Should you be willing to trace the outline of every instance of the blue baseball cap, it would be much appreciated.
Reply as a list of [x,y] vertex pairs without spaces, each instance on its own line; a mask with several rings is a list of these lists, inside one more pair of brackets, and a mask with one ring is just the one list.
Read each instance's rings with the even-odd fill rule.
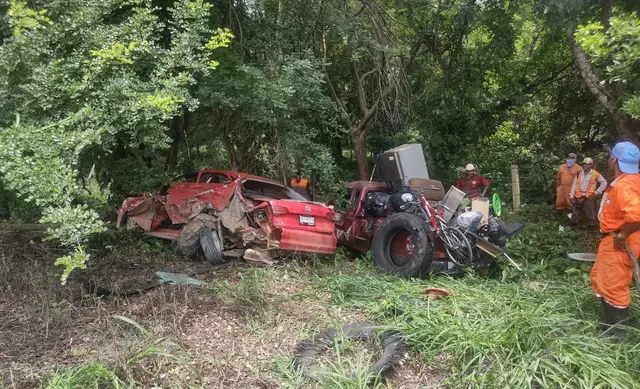
[[638,167],[638,163],[640,160],[640,151],[637,146],[630,142],[621,142],[616,144],[612,151],[612,155],[617,159],[618,166],[623,173],[632,174],[638,174],[639,170]]

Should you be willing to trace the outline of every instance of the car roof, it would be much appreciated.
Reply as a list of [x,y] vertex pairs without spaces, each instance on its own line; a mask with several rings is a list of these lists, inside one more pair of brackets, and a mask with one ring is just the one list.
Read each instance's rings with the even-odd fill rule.
[[282,183],[266,178],[246,173],[225,170],[211,169],[205,169],[198,172],[199,173],[206,173],[223,174],[229,176],[232,180],[241,179],[250,179],[262,181],[266,182],[280,186],[284,186]]
[[388,187],[386,183],[382,182],[372,181],[373,182],[365,181],[355,181],[347,183],[347,186],[352,189],[356,188],[360,189],[366,187],[374,189],[387,189]]

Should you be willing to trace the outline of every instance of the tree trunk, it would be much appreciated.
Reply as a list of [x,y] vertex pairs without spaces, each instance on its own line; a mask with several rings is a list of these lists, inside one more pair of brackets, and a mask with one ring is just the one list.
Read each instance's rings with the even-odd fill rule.
[[168,134],[172,141],[168,152],[166,163],[166,171],[171,172],[175,171],[177,165],[180,147],[181,143],[183,139],[185,120],[185,116],[181,115],[173,118],[170,121],[170,128]]
[[186,147],[187,159],[187,164],[186,168],[190,171],[195,171],[195,166],[191,152],[191,146],[189,142],[188,132],[191,122],[191,112],[185,110],[182,122],[182,133],[184,141]]
[[358,171],[359,179],[364,181],[369,180],[368,163],[366,144],[366,131],[361,131],[354,129],[351,133],[353,142],[356,160]]
[[224,136],[223,139],[223,143],[225,147],[227,154],[230,169],[234,171],[238,171],[238,167],[235,149],[233,143],[233,142],[228,136]]
[[168,153],[166,165],[166,171],[171,172],[175,171],[177,164],[178,157],[180,145],[180,139],[173,138]]
[[342,145],[340,141],[340,139],[335,139],[331,141],[331,146],[332,154],[338,166],[342,166],[343,162],[343,150]]
[[575,28],[571,27],[567,29],[567,38],[570,45],[573,59],[579,73],[586,85],[596,98],[600,104],[602,104],[613,120],[616,126],[616,133],[620,139],[632,141],[637,143],[640,139],[640,125],[634,120],[620,112],[615,91],[607,84],[604,81],[593,66],[579,44],[574,40]]
[[603,25],[605,33],[610,27],[610,18],[612,14],[613,2],[613,0],[600,0],[601,10],[601,24]]

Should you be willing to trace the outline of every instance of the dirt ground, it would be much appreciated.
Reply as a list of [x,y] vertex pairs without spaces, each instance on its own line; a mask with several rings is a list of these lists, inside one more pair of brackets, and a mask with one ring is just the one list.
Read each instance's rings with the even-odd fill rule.
[[[54,245],[21,234],[0,234],[0,388],[38,388],[51,373],[92,361],[98,361],[114,369],[119,377],[129,378],[147,387],[265,388],[325,387],[292,375],[290,360],[296,344],[316,332],[339,323],[365,320],[363,312],[345,310],[330,304],[330,292],[318,289],[313,282],[313,265],[303,261],[292,265],[257,270],[245,264],[235,262],[215,268],[206,264],[181,258],[174,253],[153,243],[144,247],[135,238],[112,245],[105,244],[91,252],[93,260],[89,268],[75,273],[64,287],[59,282],[60,269],[52,264],[62,251]],[[440,377],[409,352],[408,361],[395,371],[385,385],[394,388],[439,388]],[[156,287],[156,271],[182,272],[191,270],[195,277],[207,283],[204,287],[162,284]],[[121,293],[150,288],[128,296],[98,296],[92,285]]]

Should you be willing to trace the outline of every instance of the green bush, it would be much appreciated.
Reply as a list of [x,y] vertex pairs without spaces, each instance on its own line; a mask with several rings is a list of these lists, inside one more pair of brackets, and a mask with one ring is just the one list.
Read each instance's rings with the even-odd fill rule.
[[18,198],[15,193],[4,188],[0,180],[0,221],[8,221],[14,223],[36,223],[41,217],[41,208],[33,204],[26,203]]

